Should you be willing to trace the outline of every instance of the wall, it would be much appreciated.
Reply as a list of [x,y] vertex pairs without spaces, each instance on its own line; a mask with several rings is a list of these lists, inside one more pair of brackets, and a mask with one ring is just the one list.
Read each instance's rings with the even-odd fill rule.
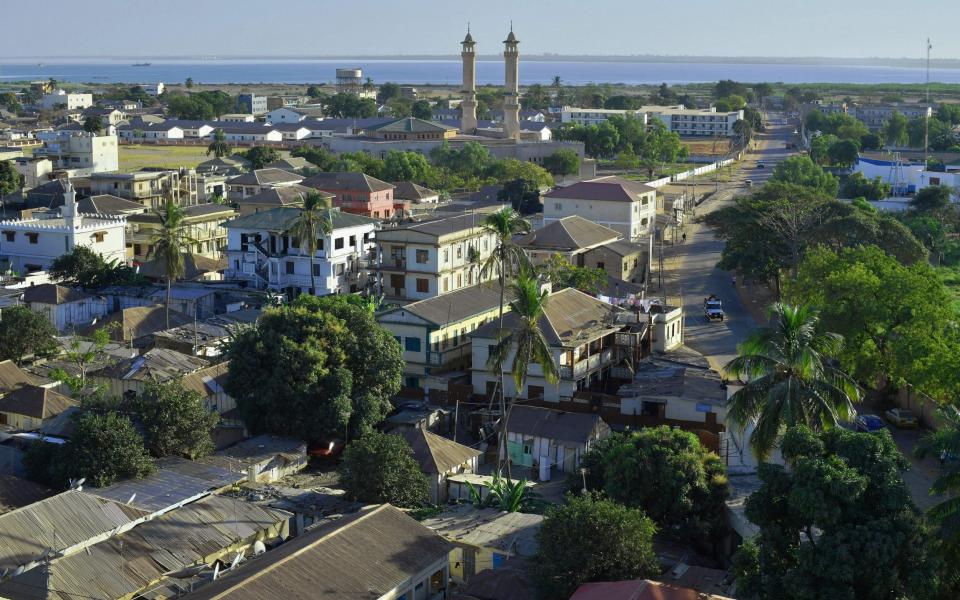
[[35,302],[29,304],[31,310],[44,315],[59,332],[63,332],[73,327],[80,327],[90,325],[93,319],[107,314],[108,310],[106,298],[101,297],[94,297],[58,305]]

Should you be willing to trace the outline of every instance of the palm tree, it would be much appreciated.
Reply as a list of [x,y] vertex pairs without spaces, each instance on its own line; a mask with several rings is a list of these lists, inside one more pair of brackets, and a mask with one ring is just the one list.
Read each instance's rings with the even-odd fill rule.
[[[498,319],[498,342],[504,336],[503,317],[505,302],[506,279],[517,273],[528,261],[524,252],[514,241],[514,236],[531,231],[530,223],[511,208],[505,208],[486,216],[483,227],[486,233],[495,237],[495,241],[492,253],[483,263],[480,270],[480,279],[484,280],[496,272],[500,291]],[[499,400],[502,425],[505,425],[506,410],[504,394],[504,378],[501,362],[496,367],[499,379]],[[506,437],[504,429],[500,437]],[[502,461],[499,468],[502,469]]]
[[147,257],[157,260],[163,267],[166,283],[166,327],[170,327],[169,316],[170,308],[171,286],[172,282],[183,275],[185,267],[183,253],[189,252],[191,245],[199,243],[188,235],[183,209],[168,199],[161,210],[153,211],[160,218],[160,228],[151,240],[151,247]]
[[[545,290],[541,291],[538,280],[529,267],[524,267],[510,287],[513,298],[510,303],[511,310],[517,321],[508,335],[500,337],[497,345],[488,360],[488,365],[498,368],[500,372],[510,353],[514,353],[511,369],[518,396],[525,385],[530,365],[534,363],[541,366],[544,378],[550,383],[556,383],[559,379],[559,372],[540,324],[549,299],[549,292]],[[506,428],[514,402],[509,402],[504,418],[504,433]],[[506,435],[500,435],[502,455],[506,455]],[[508,478],[510,476],[510,467],[507,461]]]
[[213,141],[209,144],[206,155],[214,154],[215,158],[221,158],[229,153],[230,149],[226,141],[225,132],[220,128],[215,130],[213,137]]
[[310,258],[311,294],[315,294],[316,290],[314,270],[314,262],[319,246],[318,239],[331,233],[333,229],[331,216],[328,210],[325,217],[320,211],[326,204],[324,199],[318,192],[310,192],[304,201],[304,206],[299,215],[289,223],[286,233],[298,240],[301,253],[306,252]]
[[942,425],[939,429],[924,436],[917,447],[916,453],[920,458],[934,454],[940,458],[941,471],[932,484],[931,494],[946,494],[948,498],[929,509],[928,514],[932,521],[939,525],[938,534],[950,556],[960,557],[960,459],[960,409],[952,405],[942,405],[938,411],[942,419]]
[[562,97],[563,93],[562,86],[562,81],[561,76],[557,75],[553,77],[551,86],[554,90],[555,102],[557,106],[562,106]]
[[728,418],[742,433],[750,422],[756,424],[750,438],[750,445],[757,457],[762,460],[768,457],[784,428],[804,424],[816,430],[828,429],[855,416],[853,403],[860,401],[859,390],[852,378],[834,365],[833,359],[842,347],[843,338],[835,333],[817,332],[818,317],[815,310],[807,306],[794,306],[778,303],[770,307],[771,326],[754,331],[738,348],[739,355],[725,366],[726,373],[746,383],[728,400]]

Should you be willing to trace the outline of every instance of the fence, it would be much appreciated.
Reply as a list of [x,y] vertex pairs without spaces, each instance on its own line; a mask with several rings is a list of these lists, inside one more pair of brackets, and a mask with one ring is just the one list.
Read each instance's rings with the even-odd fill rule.
[[911,410],[923,426],[928,429],[935,431],[942,425],[942,420],[937,413],[938,404],[934,399],[927,395],[914,389],[911,384],[906,384],[897,391],[896,402],[900,408]]
[[673,182],[685,180],[696,175],[700,175],[713,172],[720,168],[727,166],[734,163],[736,159],[732,158],[715,162],[670,176],[647,182],[644,184],[654,188],[659,188]]

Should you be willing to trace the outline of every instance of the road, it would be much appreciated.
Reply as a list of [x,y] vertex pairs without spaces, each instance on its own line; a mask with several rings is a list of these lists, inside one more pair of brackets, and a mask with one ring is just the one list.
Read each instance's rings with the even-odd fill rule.
[[[715,238],[709,228],[695,223],[686,227],[687,241],[665,251],[666,266],[670,272],[670,279],[677,282],[684,309],[685,329],[685,344],[705,356],[713,368],[719,369],[735,356],[737,345],[757,326],[750,314],[742,304],[734,287],[731,274],[716,268],[725,243]],[[730,203],[734,197],[747,191],[745,181],[751,179],[754,187],[761,185],[769,178],[776,163],[790,155],[785,146],[792,136],[793,126],[771,126],[766,133],[757,134],[755,144],[756,148],[747,154],[730,181],[723,185],[696,209],[698,216],[705,215]],[[709,322],[703,315],[702,301],[711,294],[715,294],[724,302],[725,320]],[[765,163],[763,168],[757,168],[757,161]]]

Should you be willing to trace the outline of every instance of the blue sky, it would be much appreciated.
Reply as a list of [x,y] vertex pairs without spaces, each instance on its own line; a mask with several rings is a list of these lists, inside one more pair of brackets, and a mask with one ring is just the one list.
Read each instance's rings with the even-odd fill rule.
[[960,58],[960,38],[954,31],[960,16],[960,0],[871,0],[806,0],[798,2],[743,0],[693,0],[665,2],[658,0],[565,0],[537,1],[479,0],[471,10],[469,2],[439,0],[41,0],[34,2],[13,1],[3,8],[5,25],[0,40],[0,57],[31,56],[297,55],[452,54],[459,50],[457,44],[470,20],[481,53],[498,52],[512,17],[523,53],[756,56],[920,57],[927,35],[934,40],[933,57]]

